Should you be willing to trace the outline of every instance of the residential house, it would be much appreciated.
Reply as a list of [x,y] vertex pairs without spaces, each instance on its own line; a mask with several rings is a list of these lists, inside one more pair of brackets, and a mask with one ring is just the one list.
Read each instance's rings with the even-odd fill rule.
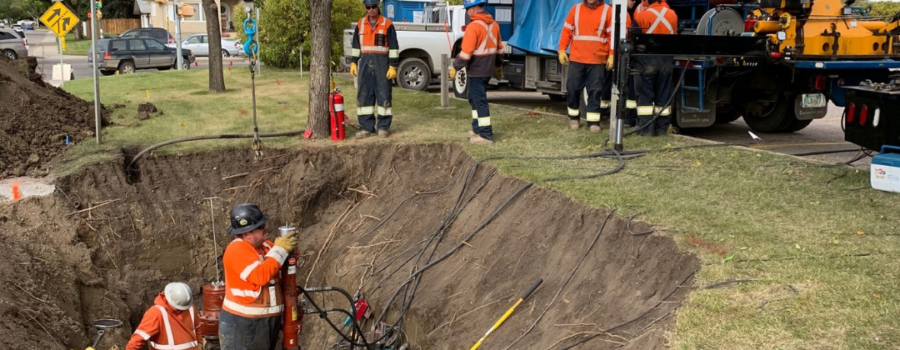
[[[176,3],[171,0],[135,0],[134,13],[141,15],[141,27],[166,28],[173,36],[176,32],[175,27],[173,7]],[[190,17],[181,18],[181,31],[183,36],[200,33],[206,33],[206,15],[202,9],[200,0],[178,0],[177,4],[191,5],[194,9],[194,14]],[[243,1],[241,0],[215,0],[219,8],[219,16],[220,28],[227,32],[234,31],[234,26],[232,20],[233,16],[232,13],[235,6]]]

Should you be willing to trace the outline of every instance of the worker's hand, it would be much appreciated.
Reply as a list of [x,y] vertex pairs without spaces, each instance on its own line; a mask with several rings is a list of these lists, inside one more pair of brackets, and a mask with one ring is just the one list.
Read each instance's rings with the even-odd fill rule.
[[91,347],[88,347],[84,350],[95,350],[95,349]]
[[358,73],[358,68],[356,63],[351,63],[350,69],[350,73],[353,77],[357,77]]
[[560,64],[564,65],[568,65],[569,61],[568,55],[566,54],[565,50],[559,50],[558,52],[559,56],[559,60]]
[[392,80],[396,78],[397,76],[397,68],[390,66],[387,72],[386,78],[389,80]]
[[455,79],[456,71],[456,69],[454,68],[450,68],[449,72],[449,76],[451,79]]
[[276,246],[284,248],[285,250],[289,252],[295,249],[298,244],[298,240],[295,235],[296,231],[293,231],[288,234],[284,236],[277,238],[274,243]]
[[613,54],[609,54],[606,66],[607,71],[608,70],[612,70],[614,66],[614,56]]
[[493,77],[498,80],[502,80],[504,76],[502,67],[496,67],[494,71]]

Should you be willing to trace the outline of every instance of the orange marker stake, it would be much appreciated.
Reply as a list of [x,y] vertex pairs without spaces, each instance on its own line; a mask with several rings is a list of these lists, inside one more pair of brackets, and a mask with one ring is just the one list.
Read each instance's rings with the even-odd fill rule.
[[19,189],[19,185],[18,183],[14,183],[12,186],[12,195],[13,201],[17,201],[21,199],[21,194]]

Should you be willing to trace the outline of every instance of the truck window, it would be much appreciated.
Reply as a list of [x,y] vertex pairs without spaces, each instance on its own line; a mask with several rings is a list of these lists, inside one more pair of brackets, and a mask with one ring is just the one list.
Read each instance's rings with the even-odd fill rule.
[[127,50],[126,44],[126,40],[115,40],[111,41],[110,46],[111,51],[120,50],[122,51]]
[[130,50],[135,51],[145,51],[146,49],[145,45],[143,40],[135,39],[137,40],[128,40],[129,44]]

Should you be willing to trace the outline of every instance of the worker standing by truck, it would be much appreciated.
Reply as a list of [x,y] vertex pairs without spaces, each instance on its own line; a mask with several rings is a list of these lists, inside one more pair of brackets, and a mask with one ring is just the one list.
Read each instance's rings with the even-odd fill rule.
[[278,344],[278,335],[282,327],[282,314],[284,307],[281,284],[280,270],[292,250],[296,248],[298,242],[293,232],[279,238],[273,243],[267,239],[268,218],[256,204],[244,203],[234,207],[230,214],[231,225],[227,233],[237,236],[225,250],[223,259],[225,282],[225,296],[219,319],[219,339],[222,350],[274,350]]
[[[660,136],[665,136],[670,122],[671,110],[670,98],[672,86],[673,56],[636,56],[635,61],[635,67],[639,74],[635,81],[637,97],[637,125],[642,136],[652,136],[656,134]],[[635,21],[644,34],[658,34],[671,35],[676,34],[677,24],[677,15],[659,0],[648,0],[649,6],[642,11],[635,14]],[[655,115],[659,116],[653,121]]]
[[[350,72],[353,76],[358,78],[357,107],[358,120],[361,129],[354,137],[358,139],[365,138],[376,133],[376,128],[379,137],[387,137],[392,120],[392,86],[391,81],[396,78],[399,61],[399,46],[395,29],[391,21],[381,15],[380,0],[363,0],[367,15],[359,20],[353,35]],[[378,116],[376,125],[376,111]]]
[[498,25],[493,19],[491,15],[483,10],[486,0],[464,0],[464,7],[471,21],[466,27],[460,51],[449,73],[451,79],[455,78],[457,70],[466,68],[466,76],[468,89],[468,100],[472,109],[472,131],[470,135],[470,143],[483,145],[492,144],[494,140],[486,88],[491,78],[503,64],[503,49]]
[[[560,36],[558,53],[560,63],[568,66],[566,92],[567,90],[567,104],[571,130],[576,130],[580,128],[580,117],[579,108],[583,89],[587,88],[586,118],[590,131],[596,133],[600,133],[600,109],[599,100],[604,81],[606,66],[611,63],[612,56],[609,52],[613,21],[613,14],[612,7],[599,0],[584,0],[570,9]],[[571,57],[565,51],[570,48],[571,43]]]

